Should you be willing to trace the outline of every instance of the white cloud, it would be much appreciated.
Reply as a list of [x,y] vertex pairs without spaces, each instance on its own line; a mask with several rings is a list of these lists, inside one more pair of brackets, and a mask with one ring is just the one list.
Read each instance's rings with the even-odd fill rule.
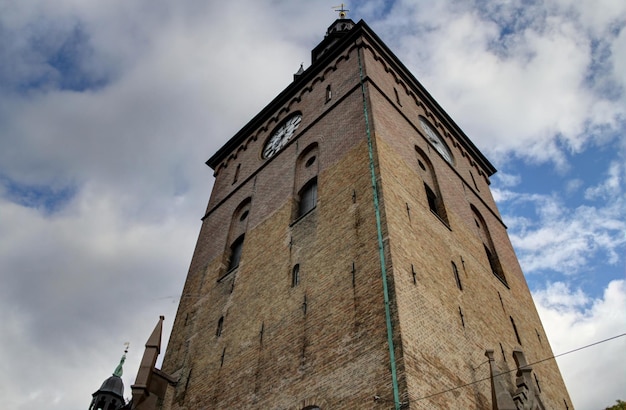
[[[578,274],[585,271],[596,271],[588,265],[597,258],[608,264],[618,264],[625,241],[626,223],[624,219],[626,206],[626,198],[623,193],[622,166],[615,161],[608,164],[606,179],[597,185],[585,188],[585,198],[588,202],[565,202],[572,187],[565,187],[565,192],[561,194],[556,192],[548,195],[521,193],[510,189],[494,188],[494,197],[507,212],[503,217],[509,228],[509,235],[517,253],[525,274],[531,274],[550,270],[568,275]],[[575,182],[577,189],[581,187],[582,181]],[[530,207],[530,212],[516,210]]]
[[[626,332],[626,281],[616,280],[609,283],[601,298],[592,299],[580,289],[573,289],[561,282],[547,284],[545,288],[534,292],[533,296],[553,351],[557,355],[622,334]],[[586,410],[601,409],[613,404],[618,399],[624,399],[624,392],[623,388],[626,384],[626,375],[621,364],[621,359],[626,351],[626,337],[622,337],[560,357],[557,360],[572,399],[577,409]]]
[[616,162],[610,164],[607,179],[597,186],[587,188],[584,195],[586,199],[601,199],[610,200],[611,197],[622,195],[621,185],[621,179],[626,169],[623,170],[623,166]]
[[571,194],[577,191],[584,183],[584,181],[580,179],[576,178],[575,179],[569,180],[566,185],[566,193]]
[[611,70],[610,56],[594,56],[594,40],[602,40],[617,53],[616,46],[624,35],[593,37],[591,26],[612,24],[625,14],[624,7],[613,4],[610,8],[615,14],[594,10],[592,19],[587,11],[597,6],[587,2],[560,4],[554,0],[531,5],[517,1],[496,4],[477,2],[476,7],[456,2],[438,2],[432,7],[422,7],[420,2],[399,1],[381,28],[391,36],[402,31],[406,33],[398,39],[400,52],[406,63],[478,145],[493,158],[505,158],[509,152],[540,162],[553,162],[562,168],[567,167],[565,153],[580,151],[595,138],[602,138],[587,131],[599,127],[608,128],[616,132],[622,128],[626,112],[626,95],[623,90],[612,88],[618,98],[605,96],[588,80],[590,76],[607,78],[593,71],[598,64],[611,75],[623,77],[615,68],[623,63],[614,63]]
[[27,208],[1,200],[0,205],[3,217],[0,221],[0,274],[2,281],[0,319],[0,361],[4,369],[0,378],[5,389],[11,394],[5,395],[9,408],[26,409],[49,406],[51,397],[57,397],[59,408],[85,408],[90,395],[113,370],[122,350],[122,344],[132,336],[135,345],[129,357],[125,382],[129,386],[142,353],[141,346],[147,337],[159,314],[166,314],[171,325],[176,305],[172,303],[182,286],[183,273],[188,263],[194,239],[192,233],[196,224],[189,218],[167,218],[151,224],[125,218],[116,207],[115,199],[102,193],[95,195],[87,189],[59,214],[45,216],[37,209]]
[[495,177],[498,181],[503,187],[512,187],[518,185],[521,181],[521,176],[517,174],[510,174],[503,172],[499,172],[495,174]]
[[[102,4],[77,1],[44,2],[32,0],[8,5],[0,15],[0,45],[4,38],[11,47],[0,47],[0,60],[16,62],[0,69],[0,104],[0,182],[0,278],[3,284],[0,290],[0,377],[6,408],[25,409],[44,407],[71,409],[87,408],[91,395],[116,366],[126,340],[131,342],[124,380],[128,395],[142,352],[142,346],[160,314],[166,315],[165,344],[212,182],[211,171],[203,162],[289,82],[301,62],[307,62],[312,42],[318,41],[328,19],[325,12],[309,2],[272,9],[258,3],[110,1]],[[77,26],[83,30],[93,53],[79,63],[87,76],[106,73],[106,83],[80,92],[60,88],[60,73],[46,63]],[[47,194],[66,190],[68,194],[60,209],[46,211]],[[290,18],[296,12],[308,12],[306,21]],[[43,88],[38,84],[43,73],[50,73]],[[27,205],[15,199],[25,195],[31,199]]]
[[[528,274],[540,271],[551,270],[565,274],[576,274],[585,270],[591,259],[603,254],[607,263],[614,264],[618,262],[620,250],[626,242],[623,234],[626,230],[626,224],[623,219],[623,200],[604,207],[582,206],[568,210],[561,200],[547,196],[520,195],[515,199],[522,202],[533,201],[538,213],[538,219],[504,217],[510,228],[510,236],[524,270]],[[515,198],[514,194],[509,194],[508,198]]]
[[[0,14],[0,61],[12,61],[0,66],[0,182],[15,186],[0,191],[0,380],[7,409],[44,408],[85,409],[91,394],[114,369],[126,340],[132,342],[124,379],[127,389],[138,366],[142,345],[160,314],[166,314],[166,327],[172,326],[174,312],[212,182],[205,160],[290,82],[301,61],[308,64],[310,52],[334,17],[330,8],[337,2],[238,2],[111,0],[104,2],[23,0],[4,5]],[[480,147],[503,158],[515,155],[564,163],[564,150],[582,150],[595,139],[610,142],[624,122],[623,93],[608,100],[584,82],[591,58],[589,38],[581,25],[602,33],[625,9],[609,1],[605,10],[583,3],[592,13],[558,13],[552,1],[548,20],[537,8],[526,7],[516,15],[526,22],[505,41],[499,39],[502,27],[485,16],[486,11],[465,2],[396,2],[383,21],[376,14],[383,1],[354,4],[352,18],[361,7],[372,15],[368,21]],[[523,263],[531,266],[535,256],[549,267],[570,261],[588,262],[589,246],[615,257],[623,241],[624,222],[616,207],[574,209],[559,216],[562,203],[551,197],[524,195],[505,189],[493,192],[499,201],[519,201],[542,205],[539,222],[513,214],[511,220],[524,250]],[[102,83],[81,91],[61,89],[62,72],[47,62],[78,28],[85,35],[83,52],[72,61],[85,79],[100,79]],[[16,203],[10,189],[29,191],[36,205],[41,186],[69,192],[67,202],[53,212]],[[611,52],[608,76],[618,84],[626,85],[625,30],[606,39]],[[611,185],[600,183],[588,191],[591,196],[605,195]],[[518,185],[517,175],[501,175],[507,189]],[[577,1],[561,7],[582,8]],[[560,241],[572,244],[568,249],[559,247]],[[518,11],[519,2],[505,2]]]

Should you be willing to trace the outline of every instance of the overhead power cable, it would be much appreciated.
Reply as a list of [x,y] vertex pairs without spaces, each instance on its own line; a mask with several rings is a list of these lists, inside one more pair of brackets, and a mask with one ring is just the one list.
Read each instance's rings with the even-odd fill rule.
[[[529,364],[526,366],[531,366],[550,360],[592,347],[596,345],[600,344],[622,337],[626,336],[626,332],[597,342],[595,342],[587,345],[568,351],[539,360]],[[416,401],[419,401],[427,399],[452,391],[466,387],[488,380],[490,380],[493,376],[489,376],[472,382],[457,386],[435,393],[425,396],[413,399]],[[493,377],[496,377],[514,372],[515,372],[519,369],[514,369],[499,373],[494,376]]]

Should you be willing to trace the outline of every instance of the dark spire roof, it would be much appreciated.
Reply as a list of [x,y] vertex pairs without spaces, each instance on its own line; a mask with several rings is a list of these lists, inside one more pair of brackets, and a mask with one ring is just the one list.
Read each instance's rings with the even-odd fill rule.
[[355,26],[355,22],[347,18],[339,18],[330,25],[327,30],[324,38],[312,51],[312,64],[316,61],[329,50]]
[[123,382],[120,376],[112,375],[104,381],[100,389],[94,394],[105,393],[110,393],[118,396],[123,398],[124,388]]
[[124,405],[124,385],[121,377],[123,373],[123,365],[126,359],[126,354],[128,351],[128,345],[127,343],[124,353],[121,358],[119,363],[115,369],[112,375],[103,382],[99,390],[92,394],[93,400],[90,409],[95,408],[94,406],[102,400],[111,400],[116,399],[116,402],[119,402],[120,406]]

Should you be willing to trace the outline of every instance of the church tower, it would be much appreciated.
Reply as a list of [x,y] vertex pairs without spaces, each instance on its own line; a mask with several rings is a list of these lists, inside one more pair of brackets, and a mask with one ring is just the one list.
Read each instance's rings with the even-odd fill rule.
[[573,409],[557,365],[553,354],[488,184],[496,169],[364,21],[355,23],[343,15],[328,28],[325,38],[312,50],[312,65],[294,75],[295,80],[208,160],[215,179],[162,367],[177,383],[166,392],[161,409],[194,409]]

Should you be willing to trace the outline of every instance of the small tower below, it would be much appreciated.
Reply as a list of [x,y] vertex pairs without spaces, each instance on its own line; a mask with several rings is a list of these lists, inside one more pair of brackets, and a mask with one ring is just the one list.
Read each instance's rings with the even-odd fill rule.
[[328,27],[325,37],[319,45],[312,50],[312,63],[314,63],[331,48],[335,44],[337,43],[340,38],[344,37],[355,25],[354,21],[346,17],[349,10],[345,9],[343,3],[338,10],[339,14],[339,18]]
[[111,376],[104,381],[99,390],[92,394],[93,398],[88,410],[119,410],[125,407],[124,392],[124,386],[121,377],[123,373],[123,365],[126,359],[126,354],[128,351],[128,344],[120,361],[120,362]]

